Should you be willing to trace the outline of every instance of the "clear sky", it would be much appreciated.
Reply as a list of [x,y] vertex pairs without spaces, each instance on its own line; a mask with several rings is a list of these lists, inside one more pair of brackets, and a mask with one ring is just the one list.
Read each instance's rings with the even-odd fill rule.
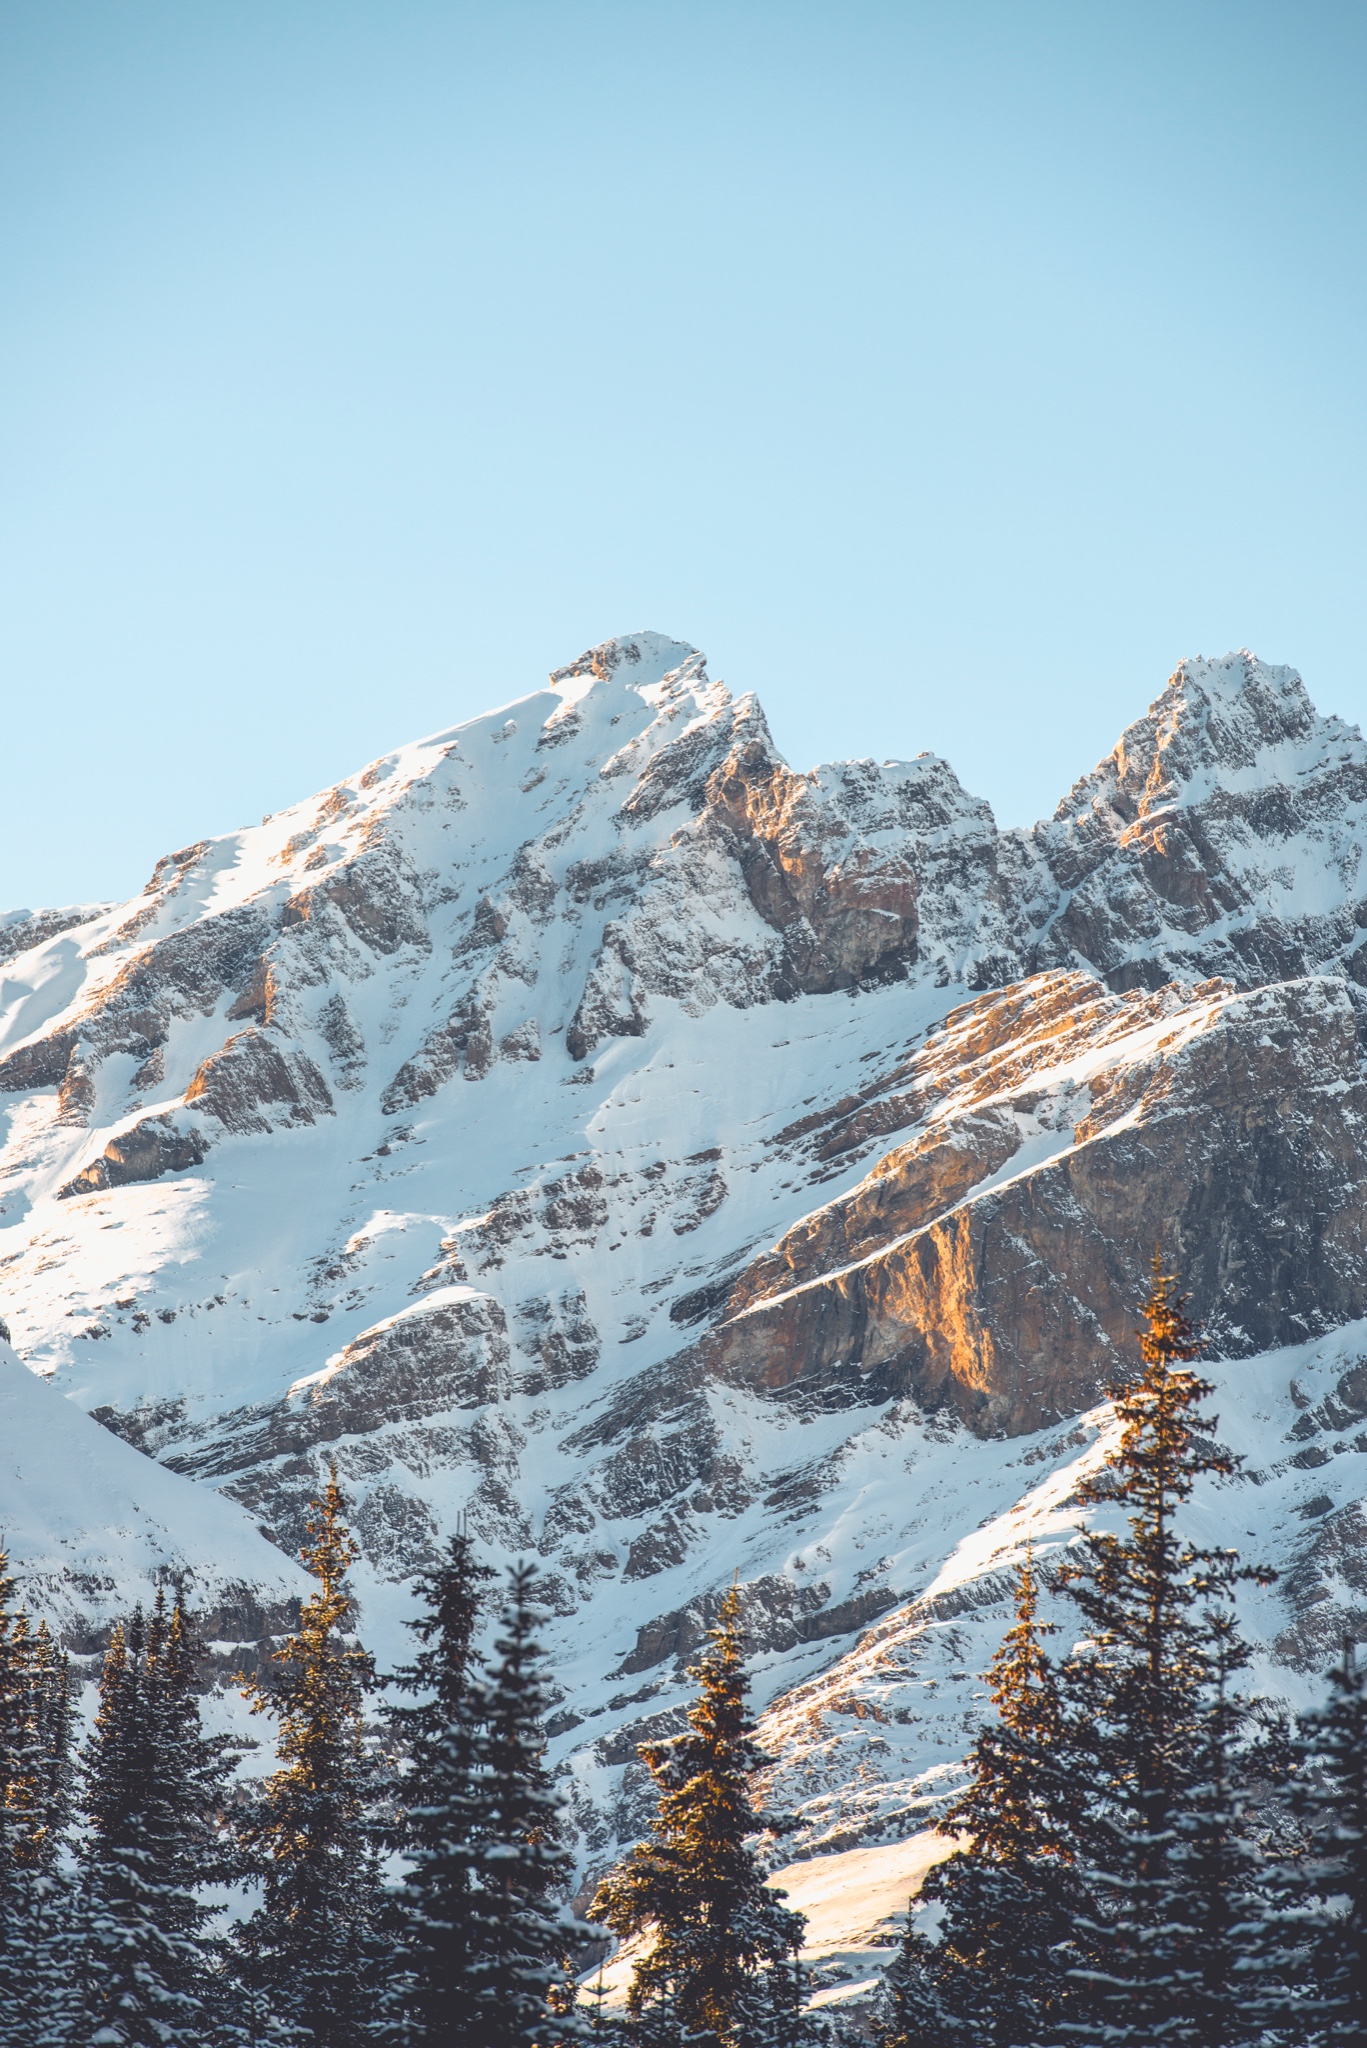
[[1318,0],[1036,0],[423,3],[419,0],[0,0],[0,687],[3,691],[0,908],[130,893],[165,850],[278,809],[396,744],[538,687],[547,669],[610,634],[648,625],[701,645],[733,689],[757,689],[789,760],[941,751],[1009,824],[1043,813],[1149,702],[1181,655],[1243,646],[1300,667],[1319,706],[1365,721],[1364,195],[1367,6]]

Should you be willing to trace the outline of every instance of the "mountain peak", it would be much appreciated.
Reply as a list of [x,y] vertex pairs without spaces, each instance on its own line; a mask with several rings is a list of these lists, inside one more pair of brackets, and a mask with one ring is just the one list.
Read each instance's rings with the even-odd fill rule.
[[586,651],[574,661],[550,672],[550,683],[570,701],[576,701],[595,685],[614,680],[626,687],[645,692],[687,665],[698,680],[705,680],[706,658],[695,647],[654,631],[646,630],[609,639]]
[[1340,719],[1318,715],[1298,672],[1289,666],[1264,663],[1246,649],[1215,659],[1200,657],[1183,660],[1145,716],[1127,729],[1110,758],[1116,769],[1115,786],[1138,816],[1181,797],[1189,784],[1197,797],[1217,782],[1227,787],[1246,786],[1251,776],[1266,782],[1293,780],[1312,767],[1322,747],[1357,736]]

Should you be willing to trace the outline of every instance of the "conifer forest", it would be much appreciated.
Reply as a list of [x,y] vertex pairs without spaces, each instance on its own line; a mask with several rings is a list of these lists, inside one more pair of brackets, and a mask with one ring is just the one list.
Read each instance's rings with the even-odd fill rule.
[[[411,1663],[380,1673],[358,1638],[348,1572],[356,1554],[336,1473],[315,1504],[303,1561],[315,1588],[268,1666],[241,1685],[274,1741],[275,1769],[249,1783],[236,1778],[228,1742],[201,1726],[201,1653],[191,1601],[173,1585],[113,1630],[87,1729],[69,1659],[0,1569],[0,2030],[4,2048],[605,2048],[808,2048],[866,2041],[893,2048],[1355,2048],[1367,2043],[1367,1664],[1347,1642],[1312,1711],[1298,1715],[1248,1689],[1239,1589],[1270,1577],[1258,1559],[1192,1544],[1182,1513],[1199,1476],[1230,1474],[1178,1283],[1156,1259],[1135,1369],[1111,1390],[1122,1431],[1083,1499],[1120,1510],[1119,1530],[1082,1533],[1050,1570],[1076,1627],[1041,1620],[1042,1562],[1027,1548],[1018,1568],[1014,1624],[987,1674],[992,1708],[936,1826],[951,1851],[931,1870],[874,2007],[853,2019],[814,2009],[802,1962],[804,1920],[767,1881],[786,1827],[754,1789],[765,1762],[748,1709],[743,1607],[733,1588],[693,1671],[696,1691],[683,1732],[640,1748],[656,1801],[648,1833],[573,1912],[557,1785],[543,1759],[549,1690],[535,1567],[514,1559],[499,1578],[462,1530],[414,1584]],[[601,1963],[620,1942],[633,1965],[624,1999],[606,1995]]]

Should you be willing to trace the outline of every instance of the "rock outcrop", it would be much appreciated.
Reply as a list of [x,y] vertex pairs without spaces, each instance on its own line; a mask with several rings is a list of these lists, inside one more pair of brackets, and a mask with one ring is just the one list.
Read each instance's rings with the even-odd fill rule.
[[1355,1008],[1343,985],[1300,980],[1240,996],[1226,984],[1206,985],[1180,1006],[1171,988],[1154,997],[1114,998],[1080,975],[1042,976],[952,1014],[929,1049],[894,1077],[903,1110],[925,1112],[917,1136],[892,1148],[853,1191],[812,1214],[735,1280],[718,1327],[699,1349],[709,1375],[775,1392],[852,1403],[911,1393],[924,1408],[949,1407],[982,1434],[1023,1434],[1093,1404],[1125,1366],[1149,1248],[1161,1241],[1182,1272],[1196,1317],[1224,1355],[1249,1354],[1322,1333],[1367,1314],[1367,1095]]

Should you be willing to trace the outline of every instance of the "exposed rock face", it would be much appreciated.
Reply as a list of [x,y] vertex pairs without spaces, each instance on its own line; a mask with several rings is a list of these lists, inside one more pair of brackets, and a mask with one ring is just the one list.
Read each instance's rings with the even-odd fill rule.
[[184,1100],[218,1119],[227,1130],[241,1134],[269,1131],[275,1122],[313,1123],[316,1113],[332,1111],[332,1096],[320,1071],[303,1052],[278,1046],[263,1030],[240,1031],[199,1067],[186,1089]]
[[112,1138],[102,1154],[56,1192],[59,1199],[158,1178],[167,1173],[181,1173],[204,1162],[209,1147],[196,1125],[178,1126],[169,1115],[143,1119],[123,1133]]
[[0,961],[8,960],[36,946],[92,921],[110,906],[87,905],[35,911],[20,911],[0,915]]
[[498,1404],[510,1391],[506,1320],[498,1300],[469,1288],[444,1289],[369,1330],[350,1343],[316,1379],[293,1391],[289,1405],[308,1433],[301,1440],[332,1441],[344,1435],[368,1432],[388,1422],[414,1419],[455,1409],[476,1409]]
[[[87,1124],[96,1102],[98,1069],[113,1054],[123,1054],[135,1064],[125,1102],[142,1085],[161,1080],[164,1066],[157,1063],[178,1024],[212,1016],[225,995],[246,990],[261,970],[259,948],[268,926],[261,908],[249,903],[220,914],[206,916],[126,954],[112,975],[89,972],[92,994],[67,1005],[58,1028],[43,1028],[0,1062],[0,1091],[57,1087],[60,1120],[77,1125]],[[95,920],[86,958],[100,964],[120,952],[119,939],[138,935],[166,912],[166,899],[159,897],[107,934],[104,929],[119,913]],[[180,881],[168,899],[178,908],[185,877],[176,869]],[[185,850],[199,857],[204,848]]]
[[717,816],[729,826],[751,901],[767,923],[786,936],[782,992],[820,993],[855,986],[879,970],[905,966],[915,958],[917,878],[909,851],[887,852],[863,837],[848,821],[882,793],[876,773],[868,777],[872,790],[860,789],[856,769],[842,778],[844,803],[837,810],[816,778],[797,777],[775,759],[764,739],[752,738],[735,749],[709,779],[705,797]]
[[640,1822],[634,1741],[677,1720],[689,1662],[737,1566],[784,1781],[816,1849],[903,1829],[932,1808],[952,1776],[1024,1534],[1048,1561],[1077,1525],[1076,1482],[1112,1426],[1103,1388],[1133,1364],[1135,1311],[1156,1237],[1179,1262],[1214,1351],[1223,1421],[1249,1471],[1200,1510],[1286,1570],[1255,1619],[1271,1688],[1294,1688],[1361,1612],[1367,1453],[1366,881],[1367,751],[1354,731],[1315,714],[1296,675],[1240,657],[1184,664],[1157,703],[1044,825],[1006,834],[935,757],[793,771],[778,757],[754,699],[732,699],[687,646],[644,633],[591,650],[533,697],[403,750],[254,830],[169,854],[134,904],[1,922],[0,1097],[9,1114],[0,1181],[0,1306],[30,1364],[142,1452],[291,1549],[330,1459],[350,1496],[367,1633],[397,1658],[405,1581],[462,1513],[488,1551],[541,1556],[563,1698],[554,1721],[586,1858],[601,1863]]
[[[1052,975],[970,1005],[898,1080],[904,1103],[927,1111],[921,1133],[882,1157],[864,1183],[804,1221],[736,1280],[721,1327],[701,1347],[709,1373],[746,1384],[858,1401],[910,1392],[925,1406],[949,1405],[981,1433],[1021,1433],[1093,1404],[1130,1355],[1135,1301],[1143,1294],[1145,1250],[1161,1239],[1180,1267],[1201,1325],[1227,1355],[1256,1352],[1326,1331],[1367,1313],[1367,1270],[1360,1253],[1367,1217],[1367,1097],[1354,1007],[1342,985],[1304,980],[1241,996],[1218,984],[1179,1009],[1171,997],[1109,998],[1083,977]],[[1033,1169],[1010,1174],[1021,1151],[1033,1152]],[[1006,1172],[1005,1186],[974,1193]]]

